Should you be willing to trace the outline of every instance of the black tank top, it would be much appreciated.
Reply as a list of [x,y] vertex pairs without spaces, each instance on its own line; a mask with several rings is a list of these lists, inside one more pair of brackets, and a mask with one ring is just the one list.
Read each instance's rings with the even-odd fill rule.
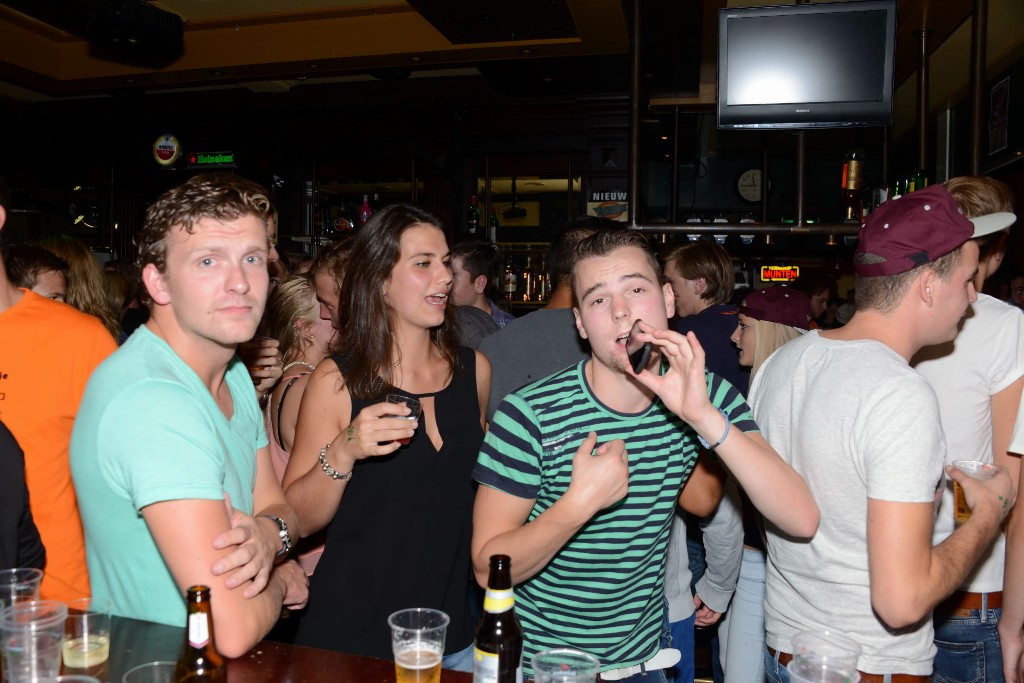
[[[475,356],[473,350],[460,346],[457,366],[449,385],[436,394],[407,394],[413,397],[434,396],[436,423],[444,445],[437,452],[421,424],[409,445],[388,456],[359,460],[335,516],[327,528],[326,549],[310,581],[308,609],[302,618],[296,638],[298,644],[388,659],[392,656],[387,618],[392,612],[409,607],[427,607],[444,610],[450,617],[445,654],[457,653],[472,644],[473,632],[467,598],[471,577],[470,549],[472,508],[475,491],[471,475],[483,438],[475,374]],[[353,399],[352,418],[373,401]],[[340,366],[340,357],[331,357]]]

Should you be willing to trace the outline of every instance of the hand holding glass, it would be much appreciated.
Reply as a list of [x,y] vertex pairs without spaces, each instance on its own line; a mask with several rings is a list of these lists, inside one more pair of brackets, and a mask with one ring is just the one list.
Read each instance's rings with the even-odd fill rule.
[[[990,479],[995,473],[997,468],[993,465],[977,461],[965,460],[957,460],[952,463],[953,466],[975,479],[982,480]],[[953,480],[954,502],[954,518],[957,525],[967,521],[971,515],[971,509],[967,503],[963,488],[958,481]]]
[[[391,415],[390,417],[414,421],[418,420],[422,412],[422,405],[418,400],[401,394],[389,394],[386,398],[387,403],[407,406],[410,410],[410,414],[406,415]],[[410,443],[412,436],[398,439],[398,442],[404,446]]]

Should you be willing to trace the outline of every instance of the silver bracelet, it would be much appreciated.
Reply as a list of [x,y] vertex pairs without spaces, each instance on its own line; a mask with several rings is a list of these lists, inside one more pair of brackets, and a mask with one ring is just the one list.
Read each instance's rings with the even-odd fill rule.
[[718,442],[712,445],[697,433],[697,438],[700,444],[706,449],[710,451],[713,451],[724,442],[730,431],[731,427],[731,422],[728,415],[720,408],[715,407],[718,411],[725,419],[725,429],[721,437]]
[[321,465],[321,469],[334,480],[343,481],[351,480],[354,470],[343,474],[336,471],[328,462],[325,455],[332,444],[327,444],[320,450],[318,458]]

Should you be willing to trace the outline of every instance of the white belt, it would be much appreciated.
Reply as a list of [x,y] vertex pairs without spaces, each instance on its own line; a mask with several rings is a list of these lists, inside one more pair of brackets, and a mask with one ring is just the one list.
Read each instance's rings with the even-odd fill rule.
[[625,679],[643,671],[652,671],[670,668],[679,662],[681,658],[681,651],[671,648],[665,648],[658,651],[652,658],[641,664],[604,671],[600,673],[602,681],[613,681]]

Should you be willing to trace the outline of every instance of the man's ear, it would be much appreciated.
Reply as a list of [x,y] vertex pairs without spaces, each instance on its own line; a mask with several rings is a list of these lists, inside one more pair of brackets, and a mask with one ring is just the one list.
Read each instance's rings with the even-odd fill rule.
[[675,293],[670,283],[666,283],[662,285],[663,295],[665,301],[666,317],[670,320],[676,313],[675,302],[676,300]]
[[925,268],[915,283],[917,294],[923,303],[929,307],[934,305],[933,287],[937,284],[938,276],[936,272],[930,268]]
[[474,290],[478,295],[482,295],[486,290],[488,283],[488,277],[484,274],[480,274],[473,282]]
[[578,307],[573,307],[573,312],[577,329],[582,339],[588,339],[587,334],[582,324],[580,313]]
[[0,205],[0,230],[2,230],[6,222],[6,210]]
[[166,276],[158,270],[155,264],[149,263],[143,269],[141,275],[143,283],[155,305],[166,305],[170,303],[171,299],[166,284]]
[[703,294],[706,290],[707,286],[705,278],[699,277],[693,281],[694,283],[694,293],[703,299]]

